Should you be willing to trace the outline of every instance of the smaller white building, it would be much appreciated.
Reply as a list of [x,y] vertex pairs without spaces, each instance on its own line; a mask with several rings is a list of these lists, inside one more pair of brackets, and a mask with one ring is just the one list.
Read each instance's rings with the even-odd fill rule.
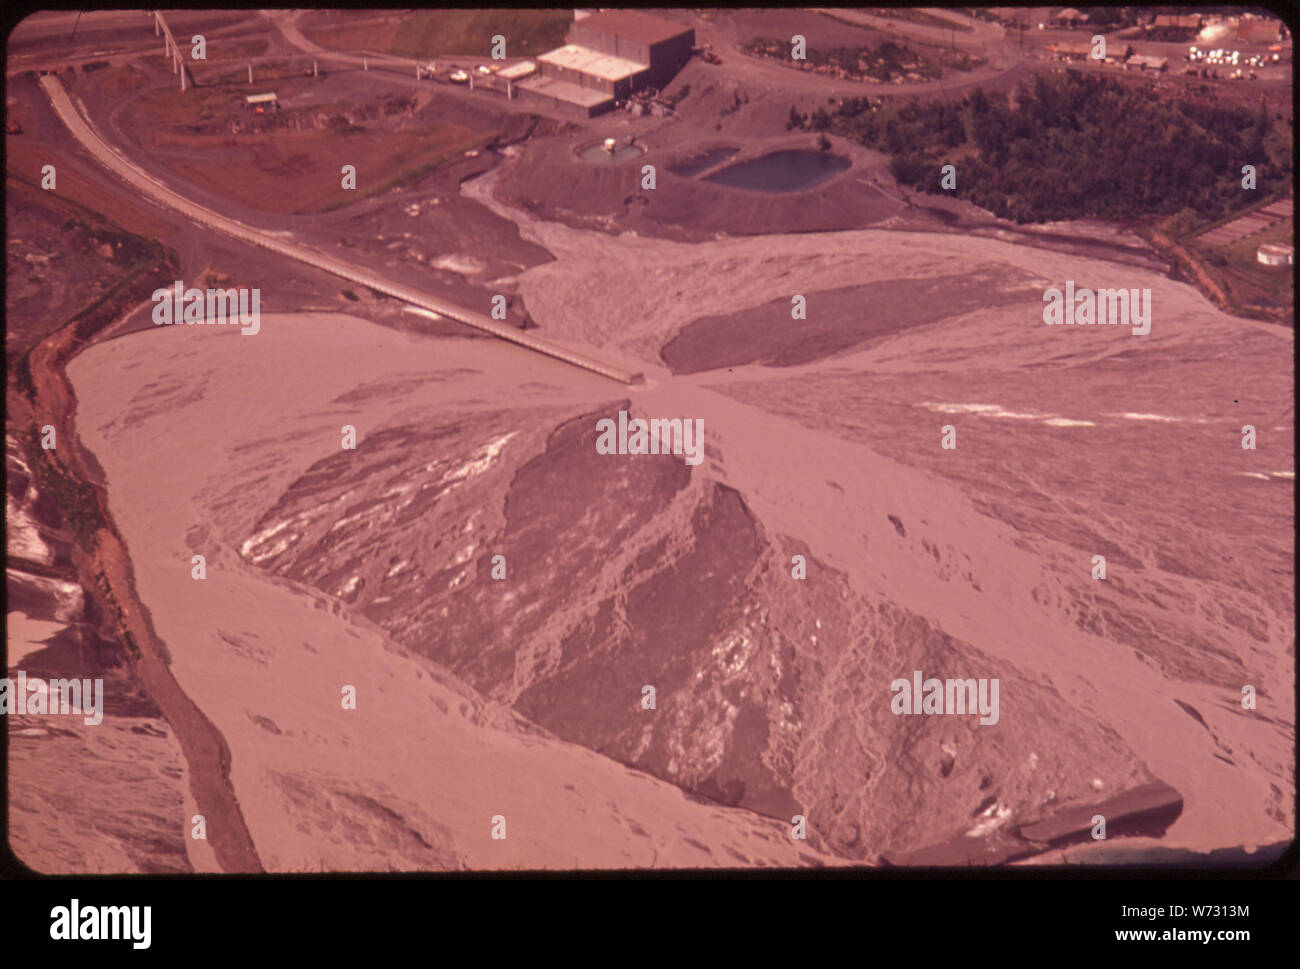
[[496,72],[497,76],[505,79],[509,81],[515,81],[531,75],[537,70],[536,64],[531,60],[523,60],[509,66],[502,68]]
[[280,107],[276,93],[271,92],[246,96],[244,100],[244,109],[259,114],[268,111],[278,111]]

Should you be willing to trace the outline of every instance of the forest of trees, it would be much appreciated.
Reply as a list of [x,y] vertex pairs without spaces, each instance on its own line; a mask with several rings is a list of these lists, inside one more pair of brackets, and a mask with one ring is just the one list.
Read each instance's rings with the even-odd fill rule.
[[[801,62],[791,59],[791,43],[778,39],[756,38],[742,45],[742,50],[751,55],[773,58],[795,66],[806,65],[813,69],[838,71],[840,76],[855,79],[869,78],[883,82],[912,75],[919,78],[936,78],[940,76],[940,66],[905,43],[899,44],[887,40],[873,48],[851,47],[822,49],[810,47],[806,49],[806,59]],[[953,60],[948,66],[967,71],[984,61],[980,58],[952,56],[941,50],[940,61]]]
[[1015,93],[1016,108],[1005,97],[989,96],[979,89],[959,102],[912,103],[892,108],[867,98],[845,99],[831,112],[821,107],[803,122],[805,127],[839,134],[892,156],[891,168],[898,181],[923,191],[938,192],[941,165],[956,164],[957,194],[1003,217],[1026,223],[1092,216],[1119,219],[1192,211],[1200,220],[1221,217],[1243,206],[1242,165],[1253,164],[1258,172],[1255,199],[1282,188],[1291,181],[1291,136],[1264,112],[1171,98],[1144,86],[1070,72],[1024,82]]

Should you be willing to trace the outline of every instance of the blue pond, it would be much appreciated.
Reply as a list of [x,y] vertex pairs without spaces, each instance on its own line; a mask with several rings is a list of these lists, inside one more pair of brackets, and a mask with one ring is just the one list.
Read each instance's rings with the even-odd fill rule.
[[843,157],[820,151],[794,149],[773,152],[751,160],[728,166],[708,176],[703,180],[734,187],[771,193],[791,192],[813,187],[822,183],[850,166],[850,161]]

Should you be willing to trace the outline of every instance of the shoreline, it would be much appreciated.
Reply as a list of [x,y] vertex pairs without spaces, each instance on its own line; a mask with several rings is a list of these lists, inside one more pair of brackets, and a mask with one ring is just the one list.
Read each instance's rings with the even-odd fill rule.
[[222,735],[183,691],[170,672],[168,649],[154,630],[150,614],[137,593],[131,559],[108,508],[107,483],[97,458],[82,445],[76,429],[77,398],[67,374],[67,366],[83,351],[105,339],[138,308],[115,305],[109,322],[85,338],[77,337],[81,314],[42,340],[28,355],[34,397],[22,401],[31,411],[19,417],[11,397],[9,412],[15,424],[36,428],[46,423],[54,425],[58,447],[32,456],[52,463],[61,474],[92,489],[101,526],[95,531],[73,545],[72,556],[83,590],[96,600],[105,616],[114,616],[113,625],[125,646],[130,677],[156,705],[174,732],[188,769],[189,786],[186,792],[211,825],[209,845],[224,872],[259,872],[263,870],[230,783],[231,753]]

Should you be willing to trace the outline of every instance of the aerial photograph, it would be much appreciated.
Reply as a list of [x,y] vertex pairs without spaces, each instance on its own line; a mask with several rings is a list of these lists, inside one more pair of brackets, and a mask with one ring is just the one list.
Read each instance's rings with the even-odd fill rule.
[[20,876],[366,873],[866,873],[899,880],[922,870],[1263,870],[1293,850],[1296,698],[1293,33],[1271,6],[50,10],[14,17],[5,44],[6,670],[0,679],[7,865]]

